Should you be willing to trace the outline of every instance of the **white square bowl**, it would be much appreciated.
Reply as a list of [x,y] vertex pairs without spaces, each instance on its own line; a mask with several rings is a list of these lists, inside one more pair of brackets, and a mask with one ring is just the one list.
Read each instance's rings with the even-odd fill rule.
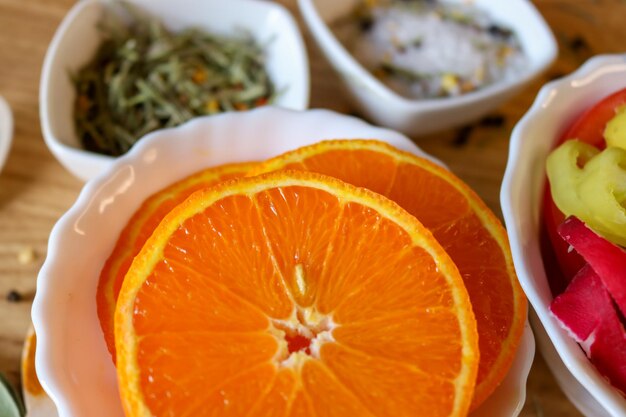
[[3,167],[11,147],[13,132],[13,116],[10,107],[4,98],[0,95],[0,172]]
[[[528,0],[472,0],[472,4],[485,11],[497,22],[511,28],[517,35],[528,60],[528,68],[521,76],[514,79],[495,83],[477,91],[455,97],[431,99],[409,99],[401,96],[387,87],[362,66],[346,49],[329,29],[332,23],[348,15],[360,0],[298,0],[300,10],[309,29],[319,48],[340,76],[357,107],[376,123],[413,135],[423,135],[458,126],[476,119],[493,109],[518,92],[548,67],[557,56],[557,45],[553,35],[543,18]],[[448,0],[457,4],[468,0]]]
[[[258,44],[266,45],[267,69],[277,91],[285,91],[277,97],[275,105],[296,110],[307,109],[309,97],[309,76],[306,50],[297,25],[288,11],[279,4],[257,0],[179,0],[175,2],[166,0],[125,0],[159,19],[170,29],[176,31],[191,27],[197,27],[212,33],[227,35],[243,30],[248,31]],[[45,57],[40,86],[40,114],[43,133],[46,144],[57,159],[74,175],[85,181],[92,178],[110,166],[116,158],[88,151],[82,148],[74,128],[73,109],[76,93],[69,76],[91,60],[102,39],[97,25],[106,7],[110,7],[111,0],[81,0],[69,11],[56,32]]]
[[[590,417],[626,417],[626,399],[604,379],[586,357],[581,348],[558,324],[548,311],[552,298],[540,249],[541,206],[546,180],[545,161],[556,142],[573,120],[592,105],[610,94],[626,87],[626,57],[622,55],[607,55],[593,58],[571,75],[545,85],[540,91],[533,105],[513,130],[507,166],[501,190],[501,204],[509,236],[515,267],[521,284],[545,331],[536,325],[539,346],[566,393],[578,408]],[[552,344],[558,355],[553,354]],[[563,370],[563,363],[568,370]]]

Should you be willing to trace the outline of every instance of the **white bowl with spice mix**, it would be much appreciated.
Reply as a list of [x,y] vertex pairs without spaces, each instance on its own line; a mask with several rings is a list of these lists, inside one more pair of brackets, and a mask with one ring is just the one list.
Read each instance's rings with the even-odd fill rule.
[[[189,106],[204,106],[207,113],[246,109],[267,103],[296,110],[307,109],[309,97],[309,77],[306,50],[296,23],[288,11],[279,4],[257,0],[182,0],[175,2],[164,0],[126,0],[130,7],[112,0],[84,0],[77,3],[68,13],[57,30],[45,57],[40,86],[40,115],[44,139],[50,150],[66,169],[82,180],[91,179],[105,170],[140,137],[159,127],[171,127],[179,123],[166,114],[169,110],[183,122],[192,116],[205,115],[187,111]],[[85,91],[78,93],[75,83],[81,70],[93,60],[106,37],[121,36],[125,26],[137,27],[133,7],[149,19],[160,21],[167,32],[175,34],[194,28],[220,39],[247,39],[261,52],[262,67],[271,82],[272,96],[259,96],[247,89],[250,73],[241,74],[234,61],[241,58],[242,54],[222,63],[229,78],[238,77],[243,80],[239,87],[248,96],[237,103],[211,82],[222,76],[199,64],[198,70],[190,75],[183,70],[181,75],[177,73],[179,62],[171,62],[176,49],[163,59],[173,68],[159,67],[146,77],[128,80],[120,67],[115,69],[116,81],[107,72],[112,70],[104,64],[94,64],[90,76],[105,72],[103,85],[82,87]],[[138,94],[111,99],[107,93],[121,84],[126,95],[136,82],[141,84],[139,93],[146,95],[158,92],[160,79],[176,86],[176,95],[154,96],[154,103],[148,103]],[[133,59],[133,43],[127,42],[121,52],[120,64]],[[112,116],[99,110],[111,102],[115,103],[117,113]],[[160,54],[161,42],[154,42],[149,53]],[[219,61],[225,51],[205,52]],[[202,94],[196,92],[194,84],[202,84]],[[135,130],[127,129],[124,123],[134,124]],[[206,50],[206,44],[198,44],[198,49]],[[105,90],[104,98],[97,90],[101,87]],[[108,34],[102,31],[103,24],[109,28]],[[117,16],[117,21],[106,21],[112,16]],[[190,93],[183,92],[185,86],[189,87]],[[79,114],[82,122],[76,121]]]
[[318,46],[342,79],[356,106],[368,117],[377,123],[413,135],[425,135],[473,121],[496,107],[519,91],[548,67],[557,56],[557,44],[546,22],[530,2],[525,0],[450,0],[443,2],[431,0],[297,0],[303,17]]

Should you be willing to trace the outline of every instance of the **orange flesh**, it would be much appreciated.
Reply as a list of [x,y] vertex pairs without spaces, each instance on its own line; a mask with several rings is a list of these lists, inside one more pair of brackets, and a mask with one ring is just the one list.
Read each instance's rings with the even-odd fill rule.
[[[394,204],[378,196],[313,174],[292,173],[290,178],[319,181],[339,189],[319,189],[308,183],[268,185],[284,179],[285,173],[234,182],[198,192],[166,217],[134,262],[124,283],[115,319],[121,391],[128,417],[149,414],[157,416],[384,416],[465,416],[470,405],[477,366],[477,340],[471,308],[458,271],[424,227]],[[238,187],[242,192],[223,196]]]
[[[497,241],[454,186],[440,178],[430,174],[422,167],[404,164],[398,166],[392,189],[386,195],[419,219],[431,232],[454,261],[462,276],[471,301],[478,325],[481,360],[478,373],[477,385],[479,386],[494,368],[495,363],[511,330],[517,333],[522,328],[514,329],[514,318],[523,321],[526,309],[517,317],[515,298],[522,296],[513,293],[515,284],[508,275],[512,272],[508,267],[504,254]],[[423,198],[417,197],[406,190],[422,190],[432,190]],[[507,364],[502,375],[503,377],[512,360],[512,355],[506,359]],[[477,395],[484,395],[477,386]]]
[[133,215],[121,233],[115,247],[106,262],[101,272],[96,297],[98,315],[109,351],[115,362],[115,349],[113,317],[118,296],[125,276],[132,262],[154,230],[165,216],[176,206],[182,202],[194,192],[222,181],[244,175],[254,164],[235,164],[216,167],[201,171],[173,184],[149,197]]
[[22,360],[22,385],[27,392],[36,397],[45,394],[37,376],[35,366],[36,340],[36,336],[32,328],[26,339],[24,356]]
[[426,160],[397,150],[381,142],[355,140],[349,141],[327,141],[279,156],[260,165],[250,175],[282,169],[299,169],[332,176],[354,185],[367,188],[391,199],[413,215],[430,230],[458,267],[470,297],[478,325],[480,360],[475,397],[471,408],[476,408],[492,393],[504,377],[512,362],[516,348],[521,337],[526,316],[526,300],[516,278],[505,231],[495,217],[474,192],[451,173]]

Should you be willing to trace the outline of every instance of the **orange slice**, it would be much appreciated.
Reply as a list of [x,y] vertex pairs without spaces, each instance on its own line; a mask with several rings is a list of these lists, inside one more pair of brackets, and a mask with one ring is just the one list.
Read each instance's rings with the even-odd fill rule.
[[332,176],[354,185],[367,188],[395,201],[428,228],[448,253],[460,271],[469,294],[478,326],[480,354],[481,359],[472,410],[481,404],[502,381],[511,365],[522,334],[527,312],[527,302],[516,276],[506,233],[497,218],[470,188],[450,172],[427,160],[399,150],[379,141],[354,140],[340,140],[323,142],[281,155],[258,166],[250,175],[282,169],[306,170]]
[[46,395],[40,383],[36,371],[35,366],[36,336],[33,327],[31,326],[28,331],[24,344],[21,362],[21,379],[23,390],[33,397],[42,397]]
[[113,320],[117,298],[124,278],[133,260],[155,228],[170,210],[183,201],[195,191],[215,184],[221,181],[244,175],[255,164],[251,163],[226,165],[212,168],[201,171],[175,183],[149,197],[133,215],[121,233],[111,254],[107,260],[101,272],[96,296],[97,306],[97,311],[108,349],[115,363],[115,348]]
[[376,194],[318,174],[287,171],[231,181],[195,193],[165,217],[135,259],[123,283],[115,315],[115,330],[120,392],[127,416],[271,416],[364,417],[465,416],[470,405],[478,362],[477,333],[469,299],[458,270],[427,229],[395,203]]

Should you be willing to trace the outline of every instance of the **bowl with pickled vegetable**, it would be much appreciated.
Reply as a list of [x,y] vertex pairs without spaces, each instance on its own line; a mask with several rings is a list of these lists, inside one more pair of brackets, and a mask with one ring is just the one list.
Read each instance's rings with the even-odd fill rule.
[[138,0],[123,1],[87,0],[77,3],[69,12],[57,30],[47,52],[42,73],[40,91],[40,113],[44,139],[55,157],[73,174],[83,180],[92,178],[110,166],[115,158],[126,153],[139,140],[152,131],[177,126],[192,118],[232,111],[243,111],[266,105],[302,110],[308,106],[309,88],[308,62],[303,42],[296,23],[288,11],[279,4],[257,0],[202,1],[186,0],[178,2]]
[[524,0],[479,0],[473,1],[451,0],[299,0],[299,6],[307,26],[318,46],[342,79],[356,107],[375,122],[413,135],[425,135],[475,120],[520,90],[549,66],[556,57],[557,46],[549,27],[531,3]]
[[565,393],[585,415],[597,417],[626,415],[626,263],[626,59],[619,54],[594,57],[573,74],[543,86],[531,108],[514,129],[506,172],[501,191],[501,200],[518,276],[535,312],[534,323],[538,344]]

